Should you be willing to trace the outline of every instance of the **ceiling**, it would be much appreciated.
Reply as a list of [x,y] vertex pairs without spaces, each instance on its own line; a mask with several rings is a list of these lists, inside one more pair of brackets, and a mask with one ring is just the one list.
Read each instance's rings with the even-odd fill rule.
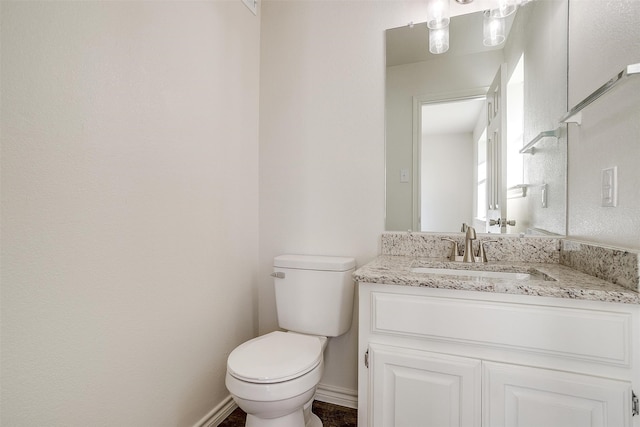
[[484,98],[476,98],[440,103],[424,104],[422,108],[422,116],[421,125],[423,134],[436,135],[472,132],[476,125],[484,102]]

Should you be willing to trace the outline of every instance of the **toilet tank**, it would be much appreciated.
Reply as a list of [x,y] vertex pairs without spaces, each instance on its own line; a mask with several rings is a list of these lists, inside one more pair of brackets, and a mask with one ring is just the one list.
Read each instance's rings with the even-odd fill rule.
[[352,318],[355,287],[352,275],[356,264],[354,258],[344,257],[301,255],[281,255],[274,258],[274,281],[278,322],[279,326],[286,330],[308,334],[332,337],[342,335],[350,329]]

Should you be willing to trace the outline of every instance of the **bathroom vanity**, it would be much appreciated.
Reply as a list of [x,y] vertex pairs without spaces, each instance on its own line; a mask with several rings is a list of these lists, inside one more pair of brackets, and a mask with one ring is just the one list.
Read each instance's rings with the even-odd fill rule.
[[[465,426],[504,427],[640,426],[636,397],[640,390],[640,295],[632,290],[554,263],[492,262],[482,265],[465,265],[440,259],[382,255],[353,274],[359,285],[359,425],[372,427]],[[529,276],[481,276],[473,271],[487,271],[521,273]]]

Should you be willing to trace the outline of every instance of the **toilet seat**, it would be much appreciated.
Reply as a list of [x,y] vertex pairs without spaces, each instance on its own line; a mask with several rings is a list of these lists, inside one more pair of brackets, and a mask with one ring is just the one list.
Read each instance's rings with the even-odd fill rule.
[[311,371],[321,363],[323,356],[322,342],[318,337],[285,332],[275,331],[248,341],[237,347],[228,357],[227,368],[228,373],[235,378],[245,382],[265,384],[283,382],[299,377]]

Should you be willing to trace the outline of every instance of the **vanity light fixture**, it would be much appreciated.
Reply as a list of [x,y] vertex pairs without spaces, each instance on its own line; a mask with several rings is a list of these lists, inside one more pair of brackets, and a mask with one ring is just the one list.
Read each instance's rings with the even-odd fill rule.
[[446,52],[449,48],[449,26],[443,28],[437,29],[429,29],[429,51],[433,54],[440,54]]
[[[533,0],[493,0],[495,7],[484,11],[483,30],[483,44],[488,47],[497,46],[505,42],[506,36],[506,25],[505,18],[511,15],[516,11],[517,7],[525,4]],[[446,52],[449,48],[449,30],[448,28],[450,20],[449,7],[449,0],[428,0],[427,5],[427,26],[429,30],[429,51],[433,54],[440,54]],[[468,4],[474,0],[454,0],[461,4]]]
[[493,16],[492,10],[488,10],[484,12],[483,25],[483,44],[486,46],[497,46],[503,43],[506,39],[505,32],[505,19],[499,17]]
[[495,18],[504,18],[512,14],[516,11],[517,5],[516,0],[498,0],[498,4],[496,8],[490,10],[491,16]]
[[439,29],[444,28],[448,26],[450,21],[449,0],[428,0],[427,7],[427,27],[430,29]]
[[429,51],[433,54],[440,54],[446,52],[449,48],[449,25],[450,19],[449,4],[449,0],[428,0],[427,7],[427,26],[429,30]]

